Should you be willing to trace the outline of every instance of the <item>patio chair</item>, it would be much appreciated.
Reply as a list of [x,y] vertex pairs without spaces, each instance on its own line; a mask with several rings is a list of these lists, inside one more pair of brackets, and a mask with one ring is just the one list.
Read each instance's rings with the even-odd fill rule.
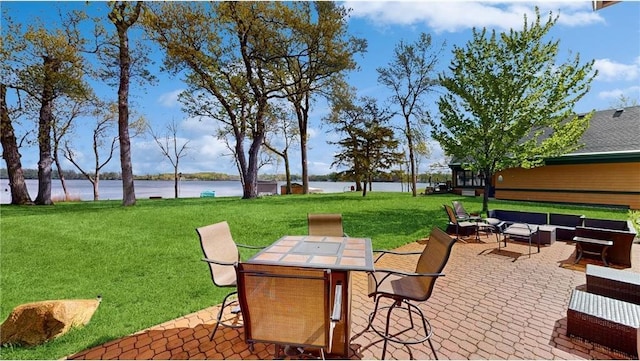
[[[456,240],[459,240],[465,243],[467,243],[466,241],[460,238],[460,230],[466,230],[471,229],[473,233],[477,236],[478,222],[476,221],[473,222],[469,221],[462,221],[458,219],[452,207],[447,205],[443,205],[444,208],[448,216],[449,220],[449,226],[455,227]],[[467,232],[464,233],[467,234]]]
[[[282,346],[293,349],[314,348],[319,349],[323,359],[325,351],[331,352],[334,326],[340,319],[342,312],[342,284],[337,284],[334,288],[334,295],[332,295],[331,288],[332,283],[330,270],[309,268],[239,263],[237,267],[238,289],[238,296],[243,314],[245,339],[252,351],[255,342],[272,343],[276,345],[275,358],[281,357]],[[334,303],[330,304],[333,297]]]
[[[368,325],[364,330],[351,339],[354,339],[370,329],[384,339],[382,354],[380,359],[384,359],[388,342],[392,342],[407,345],[428,342],[435,359],[437,359],[437,355],[431,340],[433,332],[431,325],[420,308],[416,303],[427,301],[432,294],[437,277],[444,276],[442,272],[449,258],[456,239],[452,238],[439,228],[435,227],[431,231],[427,245],[421,253],[415,267],[415,272],[408,272],[397,270],[381,269],[368,273],[368,283],[369,297],[375,297],[375,306],[373,311],[369,316]],[[394,310],[406,311],[408,315],[409,326],[391,335],[390,330],[391,323],[396,321],[391,318]],[[377,312],[387,308],[386,319],[384,333],[379,327],[373,325]],[[377,260],[386,254],[397,256],[415,255],[416,252],[405,253],[389,251],[377,251],[382,253]],[[389,299],[394,303],[390,306],[380,307],[380,301],[384,298]],[[416,315],[420,321],[417,328],[413,319]],[[412,330],[406,338],[402,339],[398,337],[411,330]],[[396,324],[395,328],[402,328]]]
[[[221,222],[197,228],[196,231],[199,237],[201,248],[204,254],[204,261],[208,263],[211,278],[215,286],[220,287],[236,288],[236,273],[234,265],[240,261],[240,255],[238,247],[253,249],[261,249],[261,247],[238,244],[234,242],[227,221]],[[221,320],[224,313],[225,309],[230,309],[233,314],[239,314],[240,310],[237,304],[237,300],[231,300],[229,299],[238,293],[234,290],[228,294],[224,298],[216,319],[216,324],[210,336],[212,341],[219,325],[235,328],[243,327],[238,323],[228,323]]]
[[453,208],[457,219],[463,221],[478,221],[482,219],[483,218],[476,214],[471,214],[465,210],[465,209],[461,202],[457,201],[452,201]]
[[329,236],[340,237],[347,236],[343,229],[342,218],[341,214],[310,214],[308,216],[308,234],[316,236]]

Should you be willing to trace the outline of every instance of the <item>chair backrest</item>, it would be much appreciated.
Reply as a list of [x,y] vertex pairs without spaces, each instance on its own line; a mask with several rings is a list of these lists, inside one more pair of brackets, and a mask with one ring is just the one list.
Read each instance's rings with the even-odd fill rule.
[[[200,239],[201,247],[205,257],[223,263],[236,263],[240,261],[239,251],[232,237],[228,223],[225,221],[205,226],[196,229]],[[215,285],[221,287],[236,286],[236,272],[233,265],[222,265],[208,262],[209,267],[212,280]]]
[[444,208],[449,218],[449,222],[454,225],[458,224],[458,220],[454,211],[453,208],[447,205],[443,205]]
[[469,217],[469,213],[465,210],[461,202],[457,201],[452,201],[453,206],[455,213],[457,217],[463,217],[463,218],[467,217],[468,218]]
[[340,237],[344,236],[344,232],[342,222],[342,214],[308,214],[308,234],[318,236],[331,236]]
[[330,271],[320,269],[240,263],[237,265],[238,297],[242,311],[246,343],[262,342],[305,347],[316,347],[323,348],[329,346]]
[[[430,234],[428,243],[419,258],[416,267],[416,273],[441,273],[450,258],[451,252],[456,239],[451,237],[445,232],[439,228],[434,227]],[[433,288],[438,277],[420,277],[425,296],[417,301],[423,301],[429,298],[433,290]]]

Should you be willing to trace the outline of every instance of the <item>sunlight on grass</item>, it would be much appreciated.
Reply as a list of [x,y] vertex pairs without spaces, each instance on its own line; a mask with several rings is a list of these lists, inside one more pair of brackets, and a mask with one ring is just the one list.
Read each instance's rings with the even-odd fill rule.
[[[0,315],[3,321],[15,306],[28,302],[56,299],[91,298],[102,295],[103,301],[88,325],[49,343],[35,348],[5,347],[0,350],[2,359],[56,359],[207,307],[220,303],[227,290],[215,288],[211,282],[206,264],[200,261],[202,256],[195,228],[225,220],[229,223],[234,238],[238,243],[266,246],[286,234],[307,234],[307,213],[342,213],[345,232],[351,236],[371,238],[375,249],[391,249],[424,238],[434,226],[445,228],[448,220],[441,204],[451,204],[451,200],[462,200],[468,212],[479,212],[482,207],[482,199],[447,195],[412,197],[407,193],[369,193],[366,198],[354,192],[339,194],[322,194],[268,197],[252,200],[242,200],[238,198],[138,200],[136,207],[122,208],[119,201],[58,203],[54,206],[2,206],[0,220],[1,248],[0,257],[2,296]],[[627,210],[532,203],[491,201],[490,208],[581,214],[596,218],[627,219]],[[243,251],[242,256],[245,260],[257,251]]]

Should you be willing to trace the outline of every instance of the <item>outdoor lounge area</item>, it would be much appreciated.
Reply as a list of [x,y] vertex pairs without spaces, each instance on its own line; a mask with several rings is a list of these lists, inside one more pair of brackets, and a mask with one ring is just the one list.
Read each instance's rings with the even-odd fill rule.
[[[587,290],[586,264],[604,265],[596,259],[585,258],[575,265],[576,247],[572,242],[554,242],[534,257],[527,258],[527,245],[512,242],[507,249],[497,250],[493,236],[481,235],[478,243],[455,243],[449,260],[428,301],[418,304],[433,326],[433,344],[439,359],[630,359],[632,356],[577,338],[567,336],[567,311],[573,289]],[[209,337],[214,327],[219,305],[150,328],[67,357],[71,359],[273,359],[275,345],[256,342],[251,349],[245,341],[242,328],[220,327],[211,342]],[[353,272],[352,280],[351,334],[356,335],[366,327],[368,316],[374,306],[373,300],[367,297],[367,277],[365,272]],[[381,337],[370,330],[350,341],[350,359],[379,359],[382,349]],[[405,346],[389,343],[385,359],[433,359],[429,344],[422,344]],[[415,263],[390,257],[379,261],[381,267],[411,270]],[[632,267],[623,271],[640,274],[640,244],[635,243],[631,249]],[[414,242],[395,250],[406,252],[421,251],[425,246],[419,242]],[[393,328],[402,328],[407,319],[399,319]]]

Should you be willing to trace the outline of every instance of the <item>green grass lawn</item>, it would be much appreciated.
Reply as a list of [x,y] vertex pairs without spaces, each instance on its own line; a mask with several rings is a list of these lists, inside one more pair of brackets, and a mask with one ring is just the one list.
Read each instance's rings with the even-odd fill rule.
[[[364,198],[357,192],[337,194],[322,194],[268,197],[252,200],[223,198],[139,200],[135,207],[122,208],[120,201],[61,203],[54,206],[22,207],[3,205],[0,210],[0,316],[3,321],[16,305],[43,300],[93,298],[101,294],[103,301],[88,325],[41,346],[28,348],[6,346],[0,349],[2,359],[57,359],[201,309],[220,303],[228,289],[216,289],[211,282],[206,263],[201,261],[202,255],[195,228],[224,220],[228,221],[235,240],[240,243],[266,246],[286,234],[307,234],[306,213],[342,213],[345,232],[351,236],[371,238],[375,249],[392,248],[426,237],[433,226],[446,228],[447,218],[441,206],[461,199],[468,212],[480,211],[483,199],[446,195],[421,196],[414,198],[408,193],[370,193]],[[488,208],[577,214],[606,219],[628,219],[626,210],[534,203],[491,201]],[[250,257],[253,251],[242,254],[243,259]]]

